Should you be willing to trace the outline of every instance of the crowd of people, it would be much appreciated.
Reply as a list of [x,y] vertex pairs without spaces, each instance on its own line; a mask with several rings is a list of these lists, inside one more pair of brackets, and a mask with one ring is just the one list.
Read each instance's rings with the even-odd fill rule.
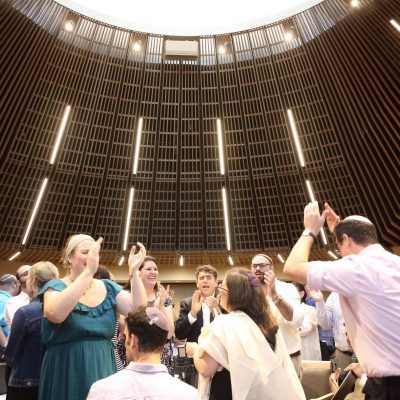
[[[306,399],[301,383],[303,374],[302,360],[331,360],[338,367],[329,380],[332,392],[336,392],[344,375],[351,372],[359,378],[356,389],[366,400],[398,400],[400,396],[400,353],[398,317],[400,313],[400,258],[379,246],[374,225],[366,217],[352,216],[342,220],[327,203],[321,215],[317,203],[313,201],[304,210],[304,232],[292,250],[284,266],[284,272],[293,282],[285,282],[276,278],[272,258],[266,254],[255,254],[249,267],[230,268],[219,284],[217,269],[210,265],[199,266],[195,274],[197,287],[192,296],[181,300],[179,315],[175,322],[173,292],[159,282],[157,260],[147,254],[141,242],[133,246],[128,260],[129,280],[124,288],[113,281],[107,269],[99,264],[102,239],[95,240],[88,235],[78,234],[68,238],[62,259],[68,273],[60,280],[58,269],[50,262],[42,261],[31,266],[21,266],[14,274],[0,276],[0,343],[6,364],[7,400],[92,399],[188,399],[215,400]],[[308,261],[312,244],[325,221],[336,239],[342,258],[335,261]],[[186,363],[180,365],[173,353],[174,341],[183,349]],[[322,290],[331,292],[325,301]]]

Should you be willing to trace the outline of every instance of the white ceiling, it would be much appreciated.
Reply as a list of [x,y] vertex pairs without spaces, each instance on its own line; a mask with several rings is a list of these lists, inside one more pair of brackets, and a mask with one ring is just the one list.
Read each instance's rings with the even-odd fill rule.
[[324,0],[247,0],[243,1],[227,0],[203,0],[199,1],[181,0],[143,0],[139,1],[129,0],[56,0],[62,5],[79,13],[106,23],[128,29],[150,33],[170,35],[209,35],[235,32],[258,27],[286,18],[305,10],[323,1]]

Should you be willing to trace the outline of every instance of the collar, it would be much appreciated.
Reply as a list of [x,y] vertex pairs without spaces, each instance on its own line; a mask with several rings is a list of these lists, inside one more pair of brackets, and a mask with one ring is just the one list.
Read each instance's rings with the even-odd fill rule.
[[10,298],[13,297],[9,292],[0,290],[0,294],[5,295],[5,296]]
[[135,372],[146,373],[168,373],[167,369],[164,365],[160,364],[142,364],[131,361],[126,368],[126,370],[137,371]]

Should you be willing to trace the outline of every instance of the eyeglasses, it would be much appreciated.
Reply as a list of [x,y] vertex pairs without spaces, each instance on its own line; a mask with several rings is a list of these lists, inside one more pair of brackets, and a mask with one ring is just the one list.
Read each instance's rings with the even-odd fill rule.
[[222,287],[222,283],[219,283],[217,287],[218,287],[219,290],[222,290],[226,292],[229,292],[229,290],[225,288]]
[[258,269],[256,268],[263,269],[268,267],[272,267],[273,265],[274,264],[266,263],[262,263],[258,264],[251,264],[251,267],[254,269]]

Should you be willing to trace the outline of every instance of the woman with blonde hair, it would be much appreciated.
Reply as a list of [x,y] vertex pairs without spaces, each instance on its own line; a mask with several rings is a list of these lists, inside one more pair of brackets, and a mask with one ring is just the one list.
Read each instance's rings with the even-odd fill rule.
[[138,270],[146,254],[146,248],[140,243],[133,246],[128,260],[130,281],[133,289],[131,294],[121,290],[121,286],[108,279],[99,280],[93,278],[99,264],[100,247],[103,241],[102,237],[96,241],[88,235],[78,234],[68,239],[64,252],[63,260],[69,271],[65,278],[49,281],[40,292],[44,307],[44,316],[42,329],[43,341],[46,347],[42,365],[39,398],[43,400],[81,400],[86,399],[90,386],[96,381],[113,374],[117,371],[111,339],[114,333],[117,312],[126,315],[136,307],[146,303],[145,291]]
[[29,295],[32,300],[29,304],[18,309],[14,316],[8,343],[4,356],[7,363],[11,368],[11,374],[8,384],[7,395],[7,399],[12,400],[33,400],[38,398],[39,381],[41,362],[43,353],[41,335],[41,325],[43,314],[43,307],[37,296],[42,287],[49,281],[59,277],[58,269],[50,262],[42,261],[33,265],[29,271],[26,283]]
[[219,315],[207,328],[203,328],[202,333],[199,338],[199,343],[187,343],[187,352],[189,356],[193,356],[195,365],[200,374],[199,381],[199,388],[202,399],[235,400],[278,400],[285,399],[296,400],[305,399],[304,392],[299,381],[285,345],[270,311],[258,277],[245,268],[232,268],[227,274],[223,281],[219,286],[221,307],[228,311],[228,314]]

